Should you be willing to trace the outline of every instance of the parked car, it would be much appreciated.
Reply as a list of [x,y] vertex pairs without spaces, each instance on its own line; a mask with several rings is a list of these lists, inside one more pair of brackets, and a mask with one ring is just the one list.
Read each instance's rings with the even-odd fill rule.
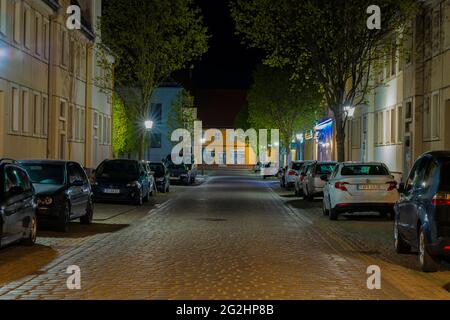
[[156,182],[156,189],[163,193],[166,193],[170,191],[170,173],[168,169],[163,162],[151,162],[150,164],[150,168],[154,175]]
[[279,178],[280,170],[277,163],[269,162],[268,163],[262,164],[261,165],[260,175],[265,179],[270,177],[274,177]]
[[306,173],[311,165],[315,162],[313,161],[308,161],[304,162],[299,172],[297,176],[296,174],[294,186],[295,191],[295,195],[299,197],[303,196],[303,188],[302,184],[305,178],[306,174]]
[[281,178],[281,187],[284,188],[291,188],[295,186],[295,179],[302,167],[304,163],[304,161],[292,161],[289,166],[285,167],[284,170],[283,174]]
[[92,191],[90,182],[83,168],[77,162],[67,161],[34,160],[30,161],[20,161],[20,164],[26,169],[36,191],[37,201],[38,205],[37,210],[38,225],[43,226],[47,226],[56,227],[59,231],[66,232],[70,221],[77,219],[83,224],[90,224],[93,218],[94,210],[92,198]]
[[416,161],[405,183],[400,185],[401,199],[395,204],[394,238],[395,248],[398,253],[408,253],[412,250],[418,251],[420,269],[426,272],[433,272],[438,270],[441,258],[450,258],[450,152],[433,152],[425,154]]
[[[323,189],[325,185],[325,180],[329,179],[337,164],[336,162],[312,162],[306,171],[304,177],[302,181],[302,192],[306,200],[312,200],[314,197],[323,196]],[[326,177],[326,179],[323,178]]]
[[8,159],[0,159],[0,248],[14,243],[21,242],[27,245],[32,245],[36,242],[37,230],[36,204],[35,190],[27,173],[16,161]]
[[195,179],[192,172],[188,167],[187,165],[183,164],[178,165],[171,163],[169,164],[170,180],[180,182],[185,184],[188,185],[192,184]]
[[133,160],[119,159],[117,160],[106,160],[101,163],[95,171],[93,188],[95,201],[121,201],[128,202],[135,205],[141,206],[144,201],[148,201],[151,193],[149,177],[146,171],[144,162]]
[[394,205],[399,200],[399,193],[397,189],[397,183],[384,163],[340,163],[336,167],[330,178],[326,174],[322,178],[326,183],[324,188],[323,213],[329,216],[331,220],[337,220],[339,215],[343,213],[369,212],[379,212],[382,216],[393,215]]
[[[142,163],[144,170],[146,173],[148,177],[148,181],[149,185],[148,184],[149,192],[149,197],[152,197],[156,191],[156,186],[155,179],[153,175],[153,172],[150,167],[150,162],[146,161],[142,161]],[[144,200],[150,200],[144,198]]]

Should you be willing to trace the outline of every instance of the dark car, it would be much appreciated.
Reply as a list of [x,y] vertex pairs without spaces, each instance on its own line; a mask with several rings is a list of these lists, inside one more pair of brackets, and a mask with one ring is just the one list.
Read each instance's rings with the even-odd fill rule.
[[450,152],[431,152],[420,157],[415,163],[406,182],[400,185],[401,199],[395,204],[395,221],[394,230],[395,248],[398,253],[408,253],[412,250],[418,251],[420,268],[425,272],[433,272],[438,270],[441,258],[450,258]]
[[170,179],[173,181],[178,181],[187,185],[192,184],[195,179],[193,174],[187,165],[185,164],[175,165],[177,164],[170,163],[168,168],[170,173]]
[[170,188],[170,173],[168,169],[163,162],[150,162],[150,168],[153,173],[154,176],[157,189],[158,190],[163,193],[169,192]]
[[119,159],[117,160],[105,160],[98,166],[94,173],[94,182],[93,189],[95,201],[118,201],[129,202],[138,206],[142,205],[144,201],[148,201],[151,193],[149,177],[144,167],[144,163],[140,161],[134,160]]
[[33,160],[29,161],[19,161],[28,173],[35,189],[38,203],[37,214],[38,222],[39,226],[47,226],[56,227],[59,231],[66,232],[70,221],[80,218],[80,222],[87,225],[92,223],[94,211],[91,186],[88,178],[84,170],[81,165],[75,162],[69,161]]
[[34,189],[26,171],[22,168],[14,160],[0,159],[0,248],[18,242],[22,242],[27,245],[32,245],[36,242],[37,229],[36,206],[36,201]]

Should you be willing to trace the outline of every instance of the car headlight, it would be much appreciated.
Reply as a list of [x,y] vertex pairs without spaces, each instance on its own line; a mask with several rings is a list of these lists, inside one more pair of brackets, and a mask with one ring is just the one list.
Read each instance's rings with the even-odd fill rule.
[[133,182],[132,182],[128,184],[127,183],[127,187],[133,187],[140,188],[141,186],[139,182],[135,181]]
[[38,205],[43,205],[47,206],[53,204],[53,198],[51,197],[42,197],[38,198]]

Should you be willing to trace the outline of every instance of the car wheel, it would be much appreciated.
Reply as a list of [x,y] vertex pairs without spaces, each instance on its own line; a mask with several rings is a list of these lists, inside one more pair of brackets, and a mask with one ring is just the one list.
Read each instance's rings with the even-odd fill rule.
[[423,272],[437,272],[439,269],[439,264],[435,259],[428,251],[426,247],[427,246],[427,242],[425,232],[421,226],[419,233],[419,263],[420,267]]
[[68,201],[66,201],[65,204],[64,212],[62,214],[59,220],[57,227],[57,231],[62,232],[68,232],[68,227],[70,219],[70,205]]
[[399,231],[398,227],[398,223],[399,222],[395,221],[394,226],[394,247],[397,253],[400,254],[406,254],[411,252],[411,246],[404,240]]
[[332,208],[331,210],[330,208],[329,215],[330,220],[335,221],[339,220],[338,219],[338,211],[334,208]]
[[323,215],[325,216],[329,216],[330,213],[328,209],[326,209],[326,204],[325,200],[326,201],[324,197],[323,202],[323,209],[322,207],[323,211]]
[[92,224],[94,209],[92,200],[90,200],[87,205],[86,210],[86,214],[82,217],[80,219],[80,223],[84,225],[88,225]]
[[35,244],[37,236],[37,218],[33,216],[30,222],[30,228],[28,237],[23,240],[23,244],[27,246],[32,246]]

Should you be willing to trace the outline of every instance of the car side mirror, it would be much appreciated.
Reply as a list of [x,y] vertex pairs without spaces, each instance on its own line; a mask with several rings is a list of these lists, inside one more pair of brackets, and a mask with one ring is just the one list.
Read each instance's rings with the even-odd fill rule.
[[329,181],[329,179],[327,175],[322,175],[320,178],[322,181],[327,182]]
[[401,182],[398,188],[399,193],[403,193],[402,194],[406,193],[406,187],[405,183],[402,182],[402,184]]
[[81,180],[77,180],[73,182],[70,184],[72,187],[80,187],[84,186],[84,182]]
[[10,188],[9,193],[12,195],[20,195],[24,193],[24,191],[23,187],[19,186],[15,186]]

